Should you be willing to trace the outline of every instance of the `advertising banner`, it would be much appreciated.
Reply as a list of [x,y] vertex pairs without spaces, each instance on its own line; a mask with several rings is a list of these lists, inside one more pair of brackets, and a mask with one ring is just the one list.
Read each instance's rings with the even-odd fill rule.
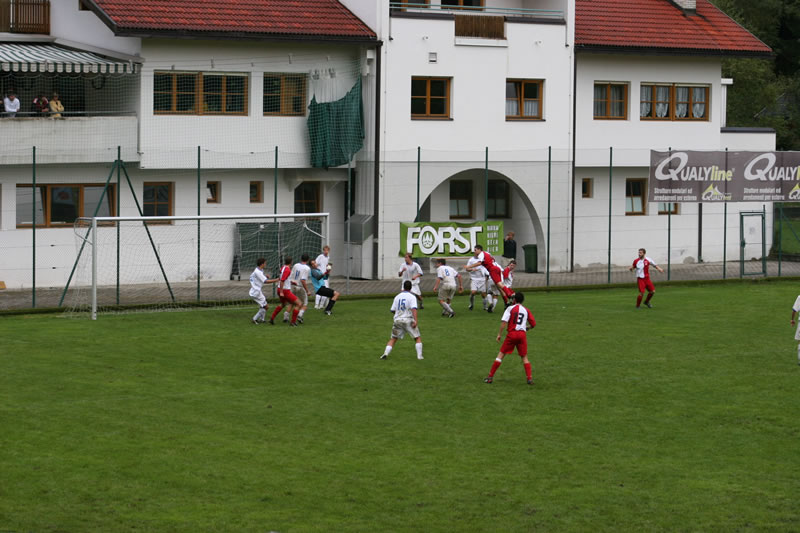
[[479,244],[492,255],[500,255],[504,236],[503,231],[503,221],[484,221],[467,223],[441,222],[426,222],[400,223],[400,255],[410,252],[413,257],[433,256],[438,257],[464,257],[473,255],[474,245]]
[[800,200],[800,152],[724,152],[679,151],[665,152],[651,151],[649,190],[649,202],[784,202]]

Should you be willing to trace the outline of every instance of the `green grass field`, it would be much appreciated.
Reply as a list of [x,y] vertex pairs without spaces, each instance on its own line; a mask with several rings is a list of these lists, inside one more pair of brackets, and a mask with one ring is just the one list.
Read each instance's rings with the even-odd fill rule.
[[507,357],[491,386],[482,382],[499,347],[495,340],[501,314],[466,310],[467,297],[456,297],[457,318],[444,319],[430,297],[420,320],[426,360],[417,361],[411,339],[400,340],[387,361],[378,360],[391,331],[390,300],[341,301],[330,318],[310,309],[301,328],[249,324],[253,309],[102,316],[96,321],[49,316],[0,317],[0,531],[73,532],[160,531],[360,531],[800,531],[800,410],[796,346],[788,319],[799,288],[792,282],[772,282],[686,287],[659,285],[653,309],[634,310],[635,289],[528,293],[527,303],[539,325],[528,334],[536,386],[528,387],[518,356]]

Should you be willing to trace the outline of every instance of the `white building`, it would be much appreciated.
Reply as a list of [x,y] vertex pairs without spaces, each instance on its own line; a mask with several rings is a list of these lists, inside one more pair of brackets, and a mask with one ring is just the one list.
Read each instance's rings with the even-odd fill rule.
[[[61,120],[19,117],[0,122],[6,141],[0,152],[0,275],[10,288],[31,286],[32,168],[45,201],[36,216],[37,286],[64,286],[74,259],[75,240],[69,218],[89,214],[97,187],[106,180],[118,146],[139,199],[149,194],[149,213],[197,215],[199,175],[204,215],[330,211],[333,263],[350,265],[350,274],[371,279],[396,276],[401,222],[502,220],[520,244],[538,244],[538,267],[558,271],[607,262],[610,208],[613,264],[626,264],[641,245],[660,263],[666,260],[666,225],[671,222],[672,262],[722,260],[722,206],[691,204],[671,206],[648,205],[646,197],[650,150],[774,150],[774,132],[725,128],[725,89],[730,80],[721,80],[721,60],[727,56],[767,57],[771,50],[706,1],[640,0],[442,0],[441,4],[358,0],[318,0],[298,8],[232,0],[216,6],[182,0],[125,3],[97,0],[52,0],[51,27],[24,35],[18,27],[0,35],[0,46],[15,44],[0,54],[3,90],[26,91],[26,102],[42,83],[52,90],[55,73],[37,74],[74,61],[103,71],[127,69],[119,76],[79,72],[71,83],[57,82],[76,97]],[[353,157],[352,236],[346,244],[345,203],[348,169],[340,158],[315,168],[307,124],[309,103],[340,100],[360,80],[363,111],[363,146]],[[52,196],[74,191],[74,211],[58,215],[52,208]],[[727,221],[730,235],[738,233],[738,211],[762,209],[761,205],[731,204]],[[122,190],[120,214],[137,214],[130,194]],[[37,78],[26,72],[36,45],[51,46],[33,61]],[[231,266],[219,264],[205,275],[226,280]],[[737,239],[728,238],[728,257],[737,257]],[[37,146],[37,165],[32,166],[32,147]]]
[[[706,1],[644,0],[630,3],[617,0],[461,0],[381,3],[377,10],[371,2],[342,0],[376,30],[383,45],[383,97],[380,108],[381,178],[379,182],[377,277],[391,277],[398,261],[399,223],[416,219],[417,150],[420,146],[420,221],[503,220],[506,229],[514,229],[518,244],[538,244],[538,271],[544,271],[549,232],[550,268],[557,271],[608,262],[609,205],[612,230],[611,263],[627,265],[641,245],[657,260],[667,262],[667,210],[672,209],[672,262],[722,260],[722,205],[708,205],[701,217],[699,205],[662,206],[646,204],[650,149],[737,150],[774,150],[774,131],[725,129],[725,80],[721,80],[721,59],[732,56],[768,57],[770,49]],[[730,235],[738,234],[740,210],[761,210],[763,205],[731,204],[727,221]],[[648,104],[642,95],[648,90],[663,100],[650,118],[644,116]],[[687,105],[675,99],[696,94],[699,116],[684,115]],[[738,257],[737,238],[728,238],[728,257]],[[611,146],[614,154],[609,204],[609,162]],[[548,148],[552,153],[548,187]]]

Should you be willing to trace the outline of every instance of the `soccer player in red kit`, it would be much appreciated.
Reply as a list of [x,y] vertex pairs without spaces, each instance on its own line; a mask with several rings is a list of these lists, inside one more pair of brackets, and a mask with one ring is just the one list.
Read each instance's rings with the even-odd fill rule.
[[634,260],[633,265],[628,269],[631,271],[636,269],[636,273],[639,293],[636,304],[636,308],[640,308],[644,292],[648,290],[648,295],[644,303],[646,307],[651,308],[650,301],[654,295],[655,289],[649,274],[649,267],[652,266],[661,273],[665,272],[653,260],[646,256],[646,251],[643,247],[638,250],[638,258]]
[[475,257],[487,270],[492,281],[496,286],[503,297],[505,305],[509,306],[509,299],[513,296],[513,291],[509,288],[503,285],[502,269],[495,261],[493,257],[489,253],[484,251],[481,245],[477,244],[474,249]]
[[290,276],[292,267],[292,257],[286,257],[280,271],[279,276],[280,281],[278,287],[278,294],[280,301],[278,305],[274,310],[269,321],[273,326],[275,318],[284,307],[293,308],[292,313],[290,326],[297,326],[297,317],[299,312],[300,306],[299,302],[296,296],[292,293]]
[[506,309],[501,320],[501,325],[497,337],[497,342],[501,340],[503,330],[507,328],[508,333],[492,366],[489,375],[484,379],[485,383],[492,384],[494,375],[502,363],[504,356],[513,352],[515,347],[523,362],[528,384],[533,385],[531,364],[527,356],[527,329],[535,327],[536,323],[532,313],[525,307],[521,305],[524,300],[524,294],[518,292],[513,295],[514,304]]

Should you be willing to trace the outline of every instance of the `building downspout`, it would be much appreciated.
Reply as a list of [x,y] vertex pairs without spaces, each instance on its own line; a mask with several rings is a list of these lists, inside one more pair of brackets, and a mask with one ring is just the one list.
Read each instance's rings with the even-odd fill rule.
[[376,79],[375,86],[375,115],[374,164],[374,170],[373,177],[374,185],[373,230],[374,234],[373,243],[373,279],[378,279],[378,268],[380,263],[379,250],[379,232],[380,228],[379,224],[380,202],[380,155],[381,139],[380,135],[381,127],[381,88],[382,66],[382,41],[378,41],[376,45],[375,74]]
[[570,255],[569,272],[574,272],[574,253],[575,231],[575,210],[576,154],[576,126],[577,122],[576,118],[577,100],[577,55],[575,47],[573,45],[573,70],[572,119],[572,147],[571,170],[571,187],[570,230],[570,247],[569,251]]

